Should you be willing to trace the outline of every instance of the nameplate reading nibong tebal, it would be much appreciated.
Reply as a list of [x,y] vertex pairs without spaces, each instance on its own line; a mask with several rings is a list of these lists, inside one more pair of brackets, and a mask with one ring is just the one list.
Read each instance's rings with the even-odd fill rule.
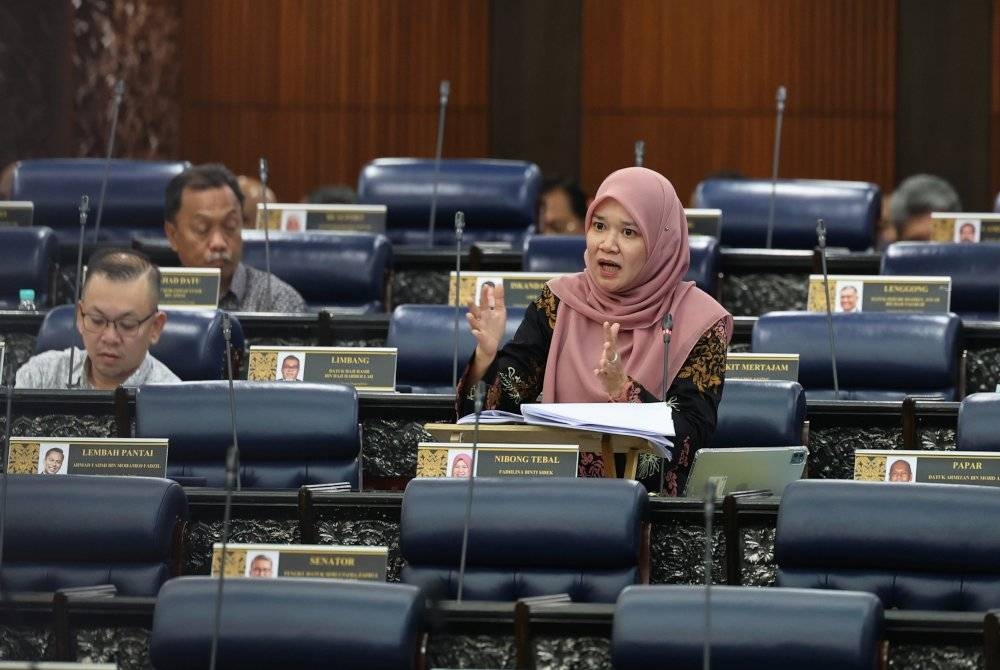
[[746,353],[731,353],[727,355],[726,366],[726,379],[736,379],[766,381],[798,381],[799,354],[768,354]]
[[[864,312],[942,314],[950,312],[951,277],[931,277],[874,275],[866,276],[830,275],[828,279],[830,300],[833,313],[859,313]],[[824,298],[824,283],[822,275],[810,275],[807,308],[810,312],[825,312],[828,304]]]
[[105,475],[165,477],[168,457],[168,439],[117,438],[12,437],[8,459],[8,472],[15,474],[60,475]]
[[[385,233],[386,205],[361,205],[355,204],[333,205],[308,205],[293,203],[275,203],[267,205],[267,229],[289,232],[320,231],[343,232]],[[264,230],[264,204],[258,204],[257,209],[256,229]]]
[[716,238],[720,238],[722,219],[722,213],[721,209],[710,209],[693,208],[683,210],[688,223],[688,234],[708,236]]
[[527,477],[578,477],[579,445],[517,444],[480,444],[473,459],[473,443],[424,442],[418,444],[416,477],[436,477],[467,478],[471,472],[480,477],[522,478]]
[[32,201],[0,201],[0,227],[24,227],[31,226],[33,221],[33,213],[34,207]]
[[390,392],[395,391],[397,349],[393,347],[300,347],[296,348],[280,347],[250,346],[248,380],[253,381],[303,382],[326,383],[343,383],[355,386],[358,390]]
[[[557,273],[495,272],[463,272],[461,274],[461,286],[459,292],[459,303],[464,306],[471,301],[478,305],[483,285],[503,286],[505,307],[525,308],[539,296],[546,283],[553,278],[561,276]],[[451,271],[449,281],[448,304],[455,304],[456,273]]]
[[854,479],[862,481],[882,481],[900,483],[926,483],[995,486],[1000,486],[1000,453],[973,451],[876,450],[856,450],[854,460]]
[[931,213],[931,241],[940,242],[972,243],[985,242],[1000,242],[1000,214],[994,213]]
[[217,268],[160,267],[161,281],[160,300],[159,304],[160,308],[217,309],[221,282],[221,271]]
[[[386,582],[389,548],[380,546],[290,545],[262,544],[230,544],[226,548],[225,577],[271,578],[279,577],[290,578],[339,579],[345,580]],[[220,571],[222,548],[221,543],[214,543],[211,574],[218,575]]]

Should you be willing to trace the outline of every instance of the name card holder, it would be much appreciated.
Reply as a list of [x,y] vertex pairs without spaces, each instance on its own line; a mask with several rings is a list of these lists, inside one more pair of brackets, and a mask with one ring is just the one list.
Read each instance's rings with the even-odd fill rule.
[[378,392],[395,392],[397,349],[393,347],[301,347],[294,348],[262,346],[250,346],[248,380],[253,381],[303,382],[324,383],[343,383],[353,385],[358,390]]
[[32,225],[34,206],[32,201],[0,201],[0,227],[27,227]]
[[215,310],[218,306],[221,283],[221,271],[217,268],[160,267],[161,285],[159,307],[164,308],[205,309]]
[[[869,275],[865,276],[831,275],[829,279],[829,299],[835,313],[859,313],[863,312],[892,313],[946,314],[950,311],[951,277]],[[827,304],[824,294],[824,283],[822,275],[810,275],[807,302],[807,310],[811,312],[826,312]]]
[[973,243],[984,242],[1000,242],[1000,214],[994,213],[931,213],[931,241],[938,242]]
[[[225,577],[274,578],[309,578],[385,582],[387,578],[388,558],[388,548],[383,546],[289,545],[265,544],[230,544],[226,548]],[[219,575],[222,550],[221,543],[214,543],[213,550],[211,575]]]
[[862,481],[882,481],[900,483],[927,483],[988,486],[1000,486],[1000,453],[976,451],[875,450],[856,450],[854,460],[854,479]]
[[574,478],[578,476],[579,445],[561,444],[514,444],[480,443],[476,449],[475,465],[473,469],[473,443],[424,442],[418,444],[416,477],[431,477],[467,478],[471,472],[477,477],[520,478],[527,477],[567,477]]
[[71,438],[49,437],[11,437],[7,469],[12,474],[61,475],[103,475],[165,477],[168,458],[168,440],[143,438]]
[[686,208],[684,211],[688,226],[688,235],[695,235],[710,236],[718,239],[721,235],[722,215],[721,209]]
[[[471,301],[478,305],[483,284],[503,285],[505,305],[509,307],[524,308],[537,298],[548,281],[561,275],[557,273],[499,272],[463,272],[461,276],[461,286],[459,292],[459,302],[464,305]],[[448,304],[455,304],[456,274],[453,270],[449,278]]]
[[[323,231],[336,232],[384,233],[387,209],[386,205],[361,205],[355,204],[333,205],[308,205],[297,203],[268,203],[267,208],[267,229],[288,232]],[[255,228],[261,230],[265,228],[263,204],[258,204]]]
[[730,353],[727,357],[726,366],[726,379],[737,379],[761,381],[798,381],[799,354]]

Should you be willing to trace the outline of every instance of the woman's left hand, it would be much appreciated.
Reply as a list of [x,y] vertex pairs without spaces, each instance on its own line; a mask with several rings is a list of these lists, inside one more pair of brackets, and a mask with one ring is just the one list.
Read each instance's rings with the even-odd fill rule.
[[609,396],[614,397],[620,394],[628,382],[628,378],[623,369],[623,365],[617,347],[617,337],[620,327],[620,323],[610,323],[606,321],[603,325],[604,333],[604,342],[598,366],[594,371],[601,381]]

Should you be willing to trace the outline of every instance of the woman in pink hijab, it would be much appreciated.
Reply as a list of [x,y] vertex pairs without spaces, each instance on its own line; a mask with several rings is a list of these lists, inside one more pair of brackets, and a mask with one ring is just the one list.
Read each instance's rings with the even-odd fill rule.
[[[484,287],[478,306],[470,304],[467,318],[478,345],[459,387],[459,415],[472,412],[472,388],[482,378],[488,385],[485,407],[518,412],[521,402],[566,402],[655,402],[663,400],[664,368],[663,320],[669,313],[673,321],[666,379],[667,395],[674,409],[675,447],[664,478],[666,495],[677,495],[686,479],[694,452],[708,443],[714,429],[723,387],[726,353],[732,330],[732,317],[721,305],[684,278],[689,266],[687,223],[681,203],[669,181],[653,170],[632,166],[612,173],[601,185],[585,217],[585,271],[551,280],[538,298],[529,306],[514,338],[500,349],[506,318],[502,287]],[[581,476],[600,476],[604,470],[599,456],[581,455]]]

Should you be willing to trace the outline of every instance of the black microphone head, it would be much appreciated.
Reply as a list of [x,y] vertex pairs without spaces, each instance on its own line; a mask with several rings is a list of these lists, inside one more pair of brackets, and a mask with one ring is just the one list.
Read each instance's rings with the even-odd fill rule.
[[[260,157],[259,162],[259,178],[262,183],[266,185],[268,178],[268,163],[266,157]],[[264,200],[266,203],[266,196]]]
[[114,94],[117,99],[117,102],[120,102],[124,94],[125,90],[125,83],[123,78],[119,78],[116,82],[114,86]]
[[826,230],[825,223],[823,219],[818,219],[816,229],[819,246],[824,247],[826,242]]
[[224,339],[227,341],[229,341],[231,337],[231,323],[230,316],[228,312],[222,311],[222,327]]
[[777,90],[776,97],[776,101],[779,112],[780,111],[784,110],[785,105],[787,97],[787,91],[785,85],[780,85]]
[[673,325],[673,319],[672,314],[668,313],[662,320],[663,333],[663,337],[664,343],[667,343],[671,337]]
[[446,105],[450,94],[450,82],[447,80],[442,80],[440,83],[439,90],[440,102],[442,105]]
[[634,145],[635,161],[636,166],[643,166],[644,160],[645,144],[643,140],[637,140]]
[[465,225],[465,221],[464,212],[458,210],[455,214],[455,218],[454,222],[455,228],[456,237],[461,238],[464,230]]
[[81,196],[79,207],[79,211],[81,215],[83,215],[89,212],[90,200],[88,195],[85,194]]
[[477,414],[482,410],[485,395],[486,385],[484,381],[480,380],[475,386],[474,393],[474,407]]

